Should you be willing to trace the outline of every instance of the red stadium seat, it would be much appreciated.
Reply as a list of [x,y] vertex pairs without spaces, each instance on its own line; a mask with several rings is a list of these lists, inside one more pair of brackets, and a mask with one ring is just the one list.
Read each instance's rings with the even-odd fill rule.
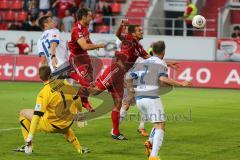
[[101,25],[103,26],[99,26],[97,29],[97,32],[100,33],[109,33],[110,31],[110,27],[105,25]]
[[8,0],[1,0],[0,3],[0,8],[1,10],[5,10],[9,9],[10,6]]
[[98,13],[94,15],[94,19],[95,23],[101,24],[103,21],[103,15]]
[[0,23],[4,18],[4,14],[1,10],[0,13]]
[[0,23],[0,30],[7,30],[8,28],[8,24],[6,23]]
[[20,0],[15,0],[17,1],[12,1],[11,9],[15,10],[19,10],[22,9],[22,1]]
[[21,11],[22,12],[18,12],[17,15],[17,21],[21,21],[20,22],[27,20],[28,14],[27,12]]
[[7,11],[5,15],[5,20],[8,21],[14,21],[15,19],[15,12],[10,10],[11,11]]
[[111,6],[112,8],[112,12],[115,14],[119,14],[121,11],[121,4],[117,3],[113,3]]

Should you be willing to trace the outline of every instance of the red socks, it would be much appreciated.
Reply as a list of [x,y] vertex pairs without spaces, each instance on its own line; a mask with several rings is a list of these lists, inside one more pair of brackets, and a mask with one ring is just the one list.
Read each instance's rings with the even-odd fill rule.
[[113,134],[116,135],[120,134],[119,127],[119,122],[120,112],[116,111],[112,111],[111,117],[112,119],[113,130]]

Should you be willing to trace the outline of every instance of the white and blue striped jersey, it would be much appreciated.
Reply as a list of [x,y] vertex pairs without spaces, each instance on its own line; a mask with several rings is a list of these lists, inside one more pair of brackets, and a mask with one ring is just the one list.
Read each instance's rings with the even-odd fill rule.
[[130,75],[135,79],[134,82],[135,97],[159,97],[160,90],[159,77],[162,76],[168,77],[168,69],[167,65],[165,61],[155,56],[150,57],[150,58],[143,60],[135,65],[135,67],[130,71]]
[[53,29],[45,30],[41,36],[38,40],[37,44],[38,50],[38,56],[45,55],[46,58],[49,66],[50,66],[51,70],[54,71],[54,68],[52,64],[50,49],[50,45],[53,41],[54,42],[58,43],[58,45],[56,49],[56,57],[58,62],[57,67],[58,67],[64,63],[64,62],[68,61],[68,55],[66,43],[67,42],[62,39],[61,39],[59,30],[55,28],[56,29]]

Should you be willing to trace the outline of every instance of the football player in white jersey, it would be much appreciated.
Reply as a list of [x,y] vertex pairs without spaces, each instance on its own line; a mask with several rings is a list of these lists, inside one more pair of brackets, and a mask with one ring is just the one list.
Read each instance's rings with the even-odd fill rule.
[[163,58],[165,54],[165,44],[163,41],[159,41],[153,44],[153,56],[147,59],[142,61],[136,65],[132,71],[127,73],[126,77],[128,92],[128,96],[127,100],[131,100],[135,95],[136,102],[138,109],[142,112],[144,119],[153,123],[153,127],[149,139],[145,143],[147,157],[148,155],[148,160],[159,160],[158,153],[163,142],[164,130],[165,114],[163,106],[159,95],[162,85],[175,86],[180,86],[184,87],[191,86],[191,82],[189,81],[179,82],[172,79],[168,77],[168,70],[167,65]]
[[61,39],[59,30],[56,28],[56,24],[53,19],[49,16],[43,16],[38,20],[39,25],[44,31],[40,38],[38,40],[37,45],[38,49],[38,53],[41,58],[41,61],[42,65],[47,63],[50,67],[53,72],[54,70],[65,62],[68,61],[68,54],[67,50],[66,41],[65,41]]

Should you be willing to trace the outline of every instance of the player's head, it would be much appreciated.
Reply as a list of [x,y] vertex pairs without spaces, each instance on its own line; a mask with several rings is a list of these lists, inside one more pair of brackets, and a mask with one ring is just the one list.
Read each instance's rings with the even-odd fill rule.
[[191,0],[187,0],[187,5],[191,4],[192,3]]
[[153,48],[152,52],[153,50],[153,55],[155,55],[161,58],[162,60],[165,54],[165,46],[166,48],[164,41],[158,41],[154,43],[153,44],[152,50]]
[[44,82],[49,80],[50,79],[51,71],[50,67],[45,65],[43,67],[42,65],[39,69],[39,75],[40,79]]
[[52,18],[53,17],[47,16],[43,16],[39,18],[38,23],[40,27],[44,30],[46,30],[56,28],[56,24]]
[[143,39],[143,28],[139,25],[129,25],[128,28],[128,33],[133,35],[137,40],[139,40]]
[[76,16],[78,21],[81,21],[83,25],[89,25],[91,21],[93,18],[93,16],[91,10],[88,8],[82,8],[77,11],[77,15]]
[[23,36],[22,35],[19,39],[20,42],[23,43],[25,42],[26,38]]

